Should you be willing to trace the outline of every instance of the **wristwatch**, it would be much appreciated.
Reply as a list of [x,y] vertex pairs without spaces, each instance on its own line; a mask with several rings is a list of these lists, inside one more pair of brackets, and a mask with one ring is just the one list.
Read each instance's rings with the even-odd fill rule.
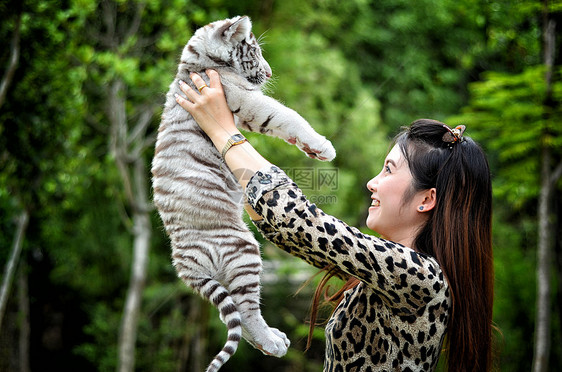
[[243,143],[247,141],[247,139],[241,134],[234,134],[234,135],[230,137],[222,150],[221,154],[223,158],[223,160],[228,150],[232,147]]

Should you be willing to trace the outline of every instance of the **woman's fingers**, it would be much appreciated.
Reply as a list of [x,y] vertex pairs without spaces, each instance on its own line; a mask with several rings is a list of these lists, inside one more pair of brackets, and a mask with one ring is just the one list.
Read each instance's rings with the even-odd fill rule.
[[191,112],[191,111],[193,107],[193,98],[196,94],[191,87],[190,87],[184,82],[180,80],[179,84],[180,88],[181,91],[186,95],[187,99],[182,96],[178,94],[175,94],[175,98],[177,103],[182,107],[188,111]]
[[217,71],[208,69],[206,72],[209,77],[210,81],[210,87],[215,89],[219,89],[222,90],[222,85],[220,80],[220,76]]
[[182,92],[186,95],[189,100],[193,101],[194,98],[198,95],[187,83],[182,80],[180,80],[179,83],[180,88]]
[[200,93],[202,93],[204,89],[208,87],[204,80],[196,73],[192,73],[191,72],[190,77],[195,86],[199,92]]
[[177,94],[174,94],[176,102],[183,108],[189,112],[191,110],[192,102],[191,102],[185,98],[180,95],[176,93]]
[[206,72],[210,79],[209,85],[208,86],[200,75],[196,73],[191,73],[190,77],[193,83],[199,92],[199,94],[186,83],[180,80],[179,82],[180,88],[190,101],[195,102],[200,94],[203,94],[203,92],[206,88],[210,88],[218,90],[222,94],[222,87],[219,74],[214,70],[207,70]]

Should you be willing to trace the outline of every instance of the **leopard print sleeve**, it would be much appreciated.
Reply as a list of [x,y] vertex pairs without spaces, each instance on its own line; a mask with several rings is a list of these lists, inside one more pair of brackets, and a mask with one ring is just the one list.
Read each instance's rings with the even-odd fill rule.
[[281,170],[275,166],[270,166],[259,171],[251,178],[246,190],[249,203],[264,219],[253,222],[266,238],[287,252],[319,268],[335,266],[347,274],[356,277],[375,291],[392,307],[410,314],[426,305],[440,292],[446,289],[447,285],[440,267],[433,258],[396,243],[365,234],[332,216],[328,215],[308,201],[296,184]]

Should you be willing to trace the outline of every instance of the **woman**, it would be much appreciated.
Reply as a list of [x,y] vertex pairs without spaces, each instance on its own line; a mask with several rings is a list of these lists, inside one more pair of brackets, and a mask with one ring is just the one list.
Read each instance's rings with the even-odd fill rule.
[[[386,238],[381,239],[365,234],[326,214],[308,201],[294,183],[278,168],[269,163],[246,141],[229,141],[232,135],[240,135],[226,102],[218,73],[209,70],[210,87],[195,73],[191,77],[200,94],[184,84],[180,84],[188,99],[177,96],[177,102],[193,116],[212,141],[245,190],[248,198],[247,212],[263,235],[281,248],[319,268],[330,267],[339,277],[349,279],[347,290],[326,326],[327,349],[324,371],[374,371],[385,370],[408,371],[430,371],[435,369],[444,345],[450,371],[488,371],[491,367],[491,344],[493,285],[491,235],[491,186],[489,168],[484,154],[476,143],[462,134],[464,128],[451,129],[440,122],[419,119],[397,136],[395,145],[386,158],[381,173],[366,183],[372,198],[366,225]],[[247,171],[237,175],[239,168]]]

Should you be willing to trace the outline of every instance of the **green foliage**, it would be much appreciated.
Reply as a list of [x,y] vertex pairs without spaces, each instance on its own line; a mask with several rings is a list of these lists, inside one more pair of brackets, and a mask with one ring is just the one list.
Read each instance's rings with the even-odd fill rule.
[[[516,208],[520,208],[530,201],[538,197],[540,182],[540,153],[537,149],[539,145],[547,146],[558,152],[562,149],[562,128],[559,123],[562,116],[560,105],[548,106],[546,100],[545,66],[538,65],[529,67],[519,74],[493,72],[485,73],[483,81],[472,83],[471,88],[472,97],[471,104],[464,110],[464,114],[450,119],[455,122],[467,122],[478,138],[497,156],[494,166],[497,167],[494,194],[503,199]],[[562,99],[558,94],[562,86],[559,78],[555,77],[553,88],[556,103]]]
[[[331,164],[310,160],[296,148],[280,140],[249,134],[252,144],[270,160],[285,169],[322,209],[362,229],[369,198],[364,184],[378,172],[395,129],[421,116],[468,124],[467,134],[479,141],[487,151],[494,175],[495,217],[494,234],[496,281],[495,321],[502,331],[501,370],[510,371],[529,370],[534,316],[534,250],[536,239],[535,205],[539,187],[539,146],[549,146],[556,161],[562,157],[560,61],[556,61],[551,100],[546,100],[545,69],[542,65],[541,3],[530,1],[478,0],[410,1],[381,0],[243,1],[123,0],[98,2],[90,0],[55,1],[37,0],[25,3],[14,1],[0,3],[2,45],[9,45],[18,13],[22,13],[21,59],[0,115],[0,263],[7,259],[14,229],[13,219],[23,207],[32,211],[25,247],[32,282],[32,337],[41,337],[53,307],[66,308],[61,333],[67,335],[72,326],[79,334],[70,345],[63,343],[57,353],[78,362],[72,369],[113,371],[117,363],[117,336],[131,262],[130,213],[108,145],[108,110],[105,102],[110,83],[118,78],[126,84],[126,114],[133,122],[146,107],[156,111],[148,132],[156,131],[159,108],[175,72],[181,50],[195,29],[211,21],[240,14],[252,16],[255,34],[264,36],[265,55],[275,74],[268,92],[298,112],[335,145],[338,157]],[[156,213],[151,217],[157,233],[153,234],[147,286],[143,296],[136,359],[138,370],[171,371],[192,368],[195,358],[206,364],[224,342],[226,332],[215,311],[183,286],[170,262],[169,244]],[[284,359],[265,357],[244,342],[224,371],[249,370],[318,371],[323,361],[322,328],[316,330],[312,349],[303,354],[309,300],[318,276],[299,295],[293,296],[303,279],[315,273],[264,242],[268,281],[264,281],[263,310],[267,321],[289,333],[294,345]],[[65,361],[50,363],[39,340],[33,339],[32,356],[37,368],[48,364],[63,370]],[[136,32],[123,33],[140,7],[143,15]],[[9,48],[0,51],[0,68],[7,65]],[[45,300],[42,283],[58,290]],[[561,12],[561,3],[549,2],[550,12]],[[561,357],[554,356],[555,368]]]
[[[72,351],[78,355],[82,356],[93,365],[95,365],[98,371],[108,371],[115,370],[117,357],[117,339],[116,330],[119,329],[120,317],[120,309],[123,307],[107,302],[96,302],[90,309],[90,323],[84,327],[84,333],[92,338],[93,342],[76,345]],[[103,347],[98,346],[103,344]]]
[[319,28],[335,40],[348,58],[357,64],[364,84],[381,102],[384,123],[393,130],[412,121],[420,116],[441,119],[461,106],[466,94],[463,87],[474,67],[475,61],[484,48],[484,40],[480,31],[482,10],[474,1],[420,1],[414,5],[407,1],[379,1],[374,5],[364,1],[348,2],[342,7],[340,1],[319,2],[331,10],[333,17],[340,20],[329,23],[317,19],[311,27]]
[[531,342],[520,342],[529,338],[533,331],[534,316],[535,290],[536,281],[534,277],[536,258],[534,250],[520,248],[530,244],[524,240],[536,241],[536,222],[528,218],[510,224],[502,223],[507,217],[505,212],[496,210],[494,224],[495,293],[494,310],[494,321],[500,331],[495,334],[498,354],[501,360],[501,366],[503,371],[527,370],[531,369],[531,358],[525,357],[533,354],[533,346]]

